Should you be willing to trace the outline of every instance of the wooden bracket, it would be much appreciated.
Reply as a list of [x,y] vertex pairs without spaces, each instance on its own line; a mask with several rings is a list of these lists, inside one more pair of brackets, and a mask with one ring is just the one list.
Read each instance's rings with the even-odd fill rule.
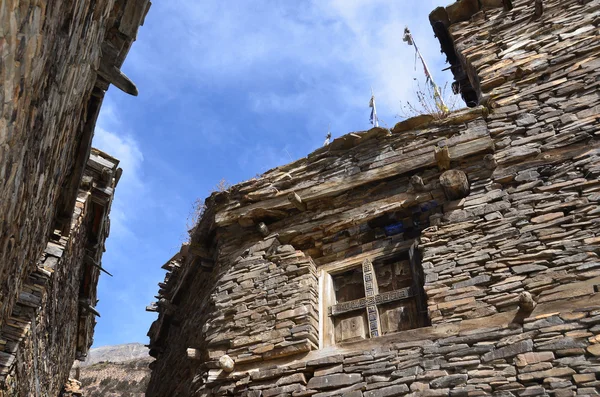
[[136,86],[126,75],[121,72],[121,70],[114,65],[109,65],[101,60],[100,65],[97,71],[99,75],[119,89],[126,93],[134,96],[138,96],[138,90]]
[[434,153],[437,164],[440,171],[444,171],[450,169],[450,159],[449,150],[447,145],[440,147],[436,145],[434,148]]
[[306,204],[297,193],[293,192],[290,192],[287,197],[291,204],[299,210],[301,211],[305,211],[307,210],[307,206]]
[[100,317],[100,313],[89,303],[86,300],[80,299],[79,302],[80,307],[85,311],[89,312],[98,317]]
[[113,275],[102,267],[102,266],[95,261],[91,256],[87,255],[84,258],[84,262],[87,264],[97,268],[101,271],[112,277],[113,277]]

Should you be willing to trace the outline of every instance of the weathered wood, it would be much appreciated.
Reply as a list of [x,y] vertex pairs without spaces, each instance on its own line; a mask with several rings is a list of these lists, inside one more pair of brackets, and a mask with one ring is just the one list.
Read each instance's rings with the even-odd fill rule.
[[467,176],[463,171],[457,170],[450,170],[443,173],[440,177],[440,182],[442,186],[448,200],[456,200],[468,196],[470,192],[470,185]]
[[289,202],[296,208],[301,211],[306,211],[307,207],[307,205],[306,204],[298,194],[294,192],[290,192],[292,193],[289,193],[287,199],[288,197]]
[[203,360],[204,358],[200,349],[191,348],[187,348],[186,352],[189,359],[196,360]]
[[435,159],[439,170],[442,171],[448,170],[450,167],[450,157],[449,150],[447,146],[443,146],[441,147],[435,146],[434,149]]
[[91,257],[88,255],[87,254],[84,258],[85,263],[89,265],[97,268],[101,271],[112,277],[114,276],[109,272],[106,270]]
[[535,0],[535,4],[534,5],[535,9],[534,12],[534,16],[536,19],[541,17],[544,11],[543,0]]
[[80,307],[85,311],[89,312],[98,317],[100,317],[100,314],[90,303],[83,299],[80,299],[79,302]]
[[486,154],[483,159],[484,165],[487,169],[492,170],[496,168],[497,166],[497,162],[493,154]]
[[[409,152],[406,158],[385,166],[363,172],[338,180],[321,183],[317,186],[297,191],[304,202],[337,195],[342,192],[364,184],[407,173],[411,171],[437,165],[433,148],[429,148],[431,154],[411,157]],[[239,208],[228,210],[222,210],[215,215],[215,226],[224,226],[236,222],[241,216],[249,216],[255,211],[270,211],[294,207],[286,197],[281,197],[289,192],[281,192],[274,198],[268,199]],[[459,136],[448,140],[450,160],[456,160],[476,154],[493,150],[493,143],[487,130],[479,132],[478,138],[472,140],[468,137]],[[461,139],[470,139],[465,141]]]
[[519,305],[520,309],[528,313],[532,311],[535,307],[537,303],[533,300],[532,294],[524,290],[519,296]]
[[138,96],[138,90],[136,86],[126,75],[121,72],[119,68],[112,64],[109,64],[101,61],[98,70],[98,74],[103,78],[116,87],[126,93],[134,96]]
[[264,237],[268,236],[270,232],[268,228],[264,222],[260,222],[257,227],[258,230],[260,234]]
[[424,183],[421,177],[417,175],[413,175],[410,179],[410,184],[412,187],[414,191],[419,192],[424,191],[425,187]]
[[119,31],[128,37],[135,39],[137,35],[138,27],[143,24],[143,20],[150,7],[149,0],[127,0],[119,25]]

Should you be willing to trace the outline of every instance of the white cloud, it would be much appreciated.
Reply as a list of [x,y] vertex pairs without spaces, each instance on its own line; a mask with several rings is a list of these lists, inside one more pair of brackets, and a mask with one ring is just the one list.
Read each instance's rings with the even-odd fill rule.
[[[251,104],[256,111],[269,111],[286,112],[295,106],[306,107],[326,90],[345,106],[365,106],[372,85],[381,111],[394,114],[399,110],[399,100],[414,99],[414,75],[423,79],[422,66],[414,64],[414,49],[402,41],[404,26],[409,25],[434,74],[441,80],[451,79],[450,73],[441,73],[444,58],[439,52],[440,47],[427,20],[427,14],[440,4],[440,0],[407,0],[392,2],[388,0],[317,0],[302,2],[224,2],[187,0],[154,4],[153,13],[160,14],[154,22],[161,26],[154,30],[152,41],[139,41],[143,45],[153,45],[134,63],[157,83],[151,85],[164,93],[163,97],[172,97],[175,87],[183,87],[187,84],[228,86],[232,85],[249,86],[247,94]],[[334,72],[333,68],[348,72],[347,80],[327,82],[328,74]],[[288,81],[290,73],[296,77],[295,87],[277,85],[280,80]],[[310,69],[313,80],[318,75],[319,81],[307,81],[303,72]],[[162,65],[155,70],[148,69],[158,63]],[[261,81],[260,86],[251,83]]]
[[[130,135],[113,132],[97,125],[93,141],[93,147],[97,148],[118,159],[123,172],[115,192],[115,197],[111,210],[111,233],[119,237],[135,237],[129,226],[131,219],[130,214],[135,211],[136,198],[141,196],[145,189],[142,172],[142,165],[144,157],[137,141]],[[117,113],[109,103],[103,107],[98,125],[112,125],[116,129],[120,125]]]
[[119,166],[124,170],[117,189],[128,195],[136,193],[143,188],[143,183],[141,175],[141,166],[144,159],[143,155],[136,140],[131,135],[122,135],[97,127],[95,133],[93,145],[97,148],[106,152],[120,161]]

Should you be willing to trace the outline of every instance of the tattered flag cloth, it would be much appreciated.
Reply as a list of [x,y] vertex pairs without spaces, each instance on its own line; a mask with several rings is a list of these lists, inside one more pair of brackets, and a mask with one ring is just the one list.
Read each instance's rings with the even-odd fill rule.
[[378,127],[378,119],[376,111],[375,100],[375,99],[374,95],[372,95],[370,100],[369,107],[372,108],[370,118],[370,122],[373,126]]

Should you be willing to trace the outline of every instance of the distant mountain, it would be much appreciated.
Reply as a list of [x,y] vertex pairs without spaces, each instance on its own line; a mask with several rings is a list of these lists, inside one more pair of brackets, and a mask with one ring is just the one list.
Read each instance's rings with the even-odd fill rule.
[[104,346],[90,349],[86,361],[81,363],[81,367],[89,366],[101,362],[107,362],[116,363],[133,360],[134,359],[149,358],[149,350],[145,345],[138,343],[129,343],[131,344],[126,344],[110,346]]
[[87,397],[143,397],[150,378],[150,370],[148,366],[154,359],[148,355],[148,350],[143,344],[134,343],[125,345],[107,346],[91,349],[85,362],[80,363],[79,369],[74,368],[71,374],[71,378],[76,378],[79,370],[78,378],[81,383],[83,395]]

